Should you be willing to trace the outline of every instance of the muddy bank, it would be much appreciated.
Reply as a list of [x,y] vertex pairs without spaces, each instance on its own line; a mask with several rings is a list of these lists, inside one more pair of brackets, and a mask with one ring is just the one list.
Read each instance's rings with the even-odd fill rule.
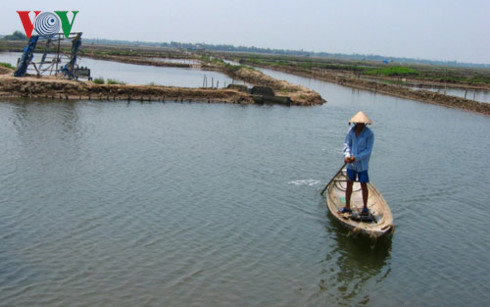
[[[158,101],[172,99],[191,101],[192,100],[217,101],[248,104],[254,102],[254,96],[249,93],[233,89],[191,88],[156,86],[105,84],[96,84],[92,82],[84,82],[64,80],[53,77],[28,77],[16,78],[12,76],[12,70],[4,68],[0,73],[0,97],[37,97],[69,99],[130,100]],[[325,102],[319,94],[305,87],[291,84],[285,81],[277,80],[258,71],[243,67],[231,70],[225,65],[209,63],[203,63],[206,69],[220,71],[236,79],[245,81],[258,86],[266,86],[271,88],[276,96],[288,97],[291,105],[306,106],[319,105]],[[149,65],[156,66],[174,66],[181,63],[164,63],[143,58],[120,56],[108,56],[104,59],[120,62]]]
[[[131,46],[111,46],[85,45],[78,56],[102,60],[131,64],[164,67],[193,68],[205,71],[218,71],[227,75],[236,80],[244,81],[255,86],[271,88],[278,99],[288,99],[288,105],[310,106],[324,104],[325,100],[317,93],[307,88],[275,79],[248,67],[227,64],[223,61],[198,52],[160,48],[146,48]],[[96,95],[131,96],[141,96],[148,97],[160,94],[175,97],[202,97],[207,98],[214,94],[214,99],[222,99],[227,101],[252,101],[254,97],[249,93],[226,89],[194,89],[158,86],[149,87],[126,85],[99,85],[88,82],[75,90],[66,85],[64,89],[52,89],[47,83],[36,83],[38,88],[43,84],[47,89],[35,88],[27,90],[13,81],[9,81],[8,84],[1,85],[2,95],[20,96],[59,95],[71,96],[79,94],[79,96]],[[4,44],[0,43],[0,49],[5,48],[12,51],[21,51],[16,49],[21,47],[23,43],[10,43]],[[189,60],[189,64],[169,61],[162,61],[162,59],[182,59]],[[66,44],[64,52],[69,52],[68,45]],[[26,83],[33,82],[23,78]],[[229,97],[239,95],[237,99]],[[0,75],[6,73],[0,70]],[[77,89],[81,93],[76,93]]]
[[0,66],[0,75],[12,73],[12,70],[8,68]]
[[309,106],[322,104],[326,102],[319,94],[303,86],[295,85],[282,80],[278,80],[266,75],[259,71],[249,68],[241,67],[238,69],[228,72],[229,75],[237,79],[260,86],[269,87],[274,90],[275,94],[279,96],[285,96],[290,97],[293,105]]
[[[188,68],[196,68],[204,70],[219,71],[229,76],[234,79],[247,82],[256,86],[270,87],[277,96],[289,97],[291,100],[291,105],[308,106],[325,104],[325,100],[317,93],[305,87],[292,84],[281,80],[277,80],[258,71],[244,66],[240,66],[228,65],[223,62],[217,61],[211,61],[199,60],[199,64],[172,63],[157,61],[151,58],[140,56],[114,55],[92,54],[85,55],[95,59],[107,60],[124,63],[128,63],[142,65],[175,67]],[[198,60],[196,57],[194,60]]]
[[172,101],[189,102],[193,101],[202,102],[222,102],[229,103],[250,104],[255,103],[249,94],[231,89],[187,88],[159,86],[135,85],[103,84],[95,84],[91,82],[84,82],[65,80],[47,77],[38,78],[36,77],[27,77],[17,78],[9,74],[0,75],[0,97],[22,97],[37,98],[70,99],[108,100],[149,101]]
[[307,71],[291,68],[279,68],[266,65],[260,65],[260,67],[281,71],[309,78],[313,78],[354,88],[372,91],[392,96],[414,100],[453,108],[457,108],[486,115],[490,115],[490,104],[453,96],[446,95],[426,90],[411,90],[410,88],[371,81],[361,79],[352,74],[340,74],[336,72],[322,71]]
[[201,68],[201,66],[199,65],[183,63],[167,62],[159,61],[144,57],[129,56],[113,55],[104,55],[98,54],[94,55],[88,54],[84,56],[95,59],[110,61],[128,64],[144,65],[151,66],[167,67],[188,68]]

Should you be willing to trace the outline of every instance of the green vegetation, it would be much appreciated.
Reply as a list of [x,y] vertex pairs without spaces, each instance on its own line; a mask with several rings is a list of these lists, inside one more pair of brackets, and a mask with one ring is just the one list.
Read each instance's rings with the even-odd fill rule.
[[251,70],[254,70],[254,68],[244,65],[235,65],[227,63],[221,59],[207,55],[202,55],[201,57],[201,61],[211,63],[220,66],[224,67],[225,71],[226,71],[231,74],[233,74],[239,70],[243,68]]
[[[116,56],[127,56],[134,55],[134,53],[130,50],[89,50],[91,51],[84,50],[80,50],[80,54],[84,55],[101,56],[115,55]],[[69,51],[68,48],[67,51]]]
[[208,55],[202,55],[201,58],[202,61],[211,62],[211,57]]
[[205,62],[216,64],[225,64],[225,62],[221,59],[207,55],[206,54],[201,56],[201,60]]
[[[125,85],[126,83],[122,81],[117,80],[108,78],[107,80],[107,84],[114,84]],[[105,81],[103,77],[93,78],[93,83],[98,84],[105,84]]]
[[107,79],[107,84],[116,84],[123,85],[127,84],[125,82],[113,79]]
[[19,31],[14,31],[13,34],[4,36],[2,39],[4,40],[13,41],[23,41],[27,39],[27,36],[21,32]]
[[93,83],[98,84],[104,84],[105,82],[104,78],[102,77],[97,77],[99,78],[94,78],[93,81]]
[[233,73],[239,70],[245,66],[239,65],[234,65],[226,63],[225,64],[225,69],[230,72]]
[[368,69],[364,70],[363,73],[369,75],[374,75],[393,76],[415,76],[420,75],[418,71],[407,67],[399,66],[391,66],[391,67]]
[[478,75],[473,77],[469,79],[469,83],[473,85],[484,84],[490,84],[490,76],[484,76],[480,74]]
[[334,73],[339,72],[344,73],[349,72],[354,74],[359,77],[364,76],[399,78],[408,77],[422,81],[442,82],[456,84],[481,85],[490,86],[490,70],[483,68],[475,68],[425,65],[404,63],[388,64],[378,61],[354,60],[344,60],[328,58],[297,56],[262,54],[260,55],[243,53],[241,54],[233,54],[234,60],[245,64],[275,68],[279,68],[283,70],[301,71],[307,73],[327,71]]
[[262,58],[258,58],[258,56],[252,55],[248,57],[241,58],[239,61],[251,65],[269,65],[275,67],[284,67],[282,68],[291,67],[300,68],[304,70],[320,69],[339,70],[344,70],[356,72],[360,72],[366,69],[366,68],[359,65],[353,64],[331,63],[330,61],[298,57],[276,56],[262,56]]
[[10,63],[6,63],[0,62],[0,66],[11,69],[15,69]]

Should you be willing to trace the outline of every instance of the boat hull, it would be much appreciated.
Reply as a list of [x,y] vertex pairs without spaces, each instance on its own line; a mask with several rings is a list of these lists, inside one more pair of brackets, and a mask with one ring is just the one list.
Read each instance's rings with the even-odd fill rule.
[[347,182],[347,178],[345,168],[336,175],[327,187],[327,206],[333,217],[337,220],[345,227],[351,230],[353,233],[368,236],[372,238],[377,238],[393,232],[394,228],[392,212],[382,195],[373,184],[368,183],[368,207],[373,218],[369,222],[356,220],[353,218],[359,215],[363,207],[362,194],[361,187],[359,182],[354,182],[353,186],[353,190],[351,198],[351,204],[352,214],[338,212],[345,206],[345,193]]

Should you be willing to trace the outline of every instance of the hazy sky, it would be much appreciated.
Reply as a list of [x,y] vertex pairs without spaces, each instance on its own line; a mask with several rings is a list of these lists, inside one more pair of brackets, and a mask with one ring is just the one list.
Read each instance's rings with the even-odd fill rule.
[[209,0],[205,1],[189,0],[146,0],[72,1],[68,0],[40,1],[17,0],[13,1],[2,1],[2,17],[0,21],[0,34],[11,34],[15,29],[24,32],[17,10],[42,11],[78,10],[72,31],[84,32],[83,37],[162,42],[176,41],[181,42],[242,45],[246,46],[353,54],[373,54],[389,56],[490,64],[490,0],[383,0],[305,0],[301,1],[243,0]]

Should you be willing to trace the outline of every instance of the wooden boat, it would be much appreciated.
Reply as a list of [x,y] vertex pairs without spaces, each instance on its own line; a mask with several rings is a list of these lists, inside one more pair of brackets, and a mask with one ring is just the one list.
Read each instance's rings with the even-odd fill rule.
[[341,169],[326,187],[327,195],[327,207],[334,218],[338,220],[341,224],[349,229],[355,234],[359,233],[372,238],[377,238],[389,233],[393,233],[394,227],[392,213],[387,203],[381,194],[372,183],[368,183],[368,208],[371,214],[367,217],[362,217],[360,214],[363,207],[361,186],[359,182],[354,182],[351,200],[351,205],[352,213],[342,213],[338,212],[345,206],[345,193],[347,181],[346,169]]

